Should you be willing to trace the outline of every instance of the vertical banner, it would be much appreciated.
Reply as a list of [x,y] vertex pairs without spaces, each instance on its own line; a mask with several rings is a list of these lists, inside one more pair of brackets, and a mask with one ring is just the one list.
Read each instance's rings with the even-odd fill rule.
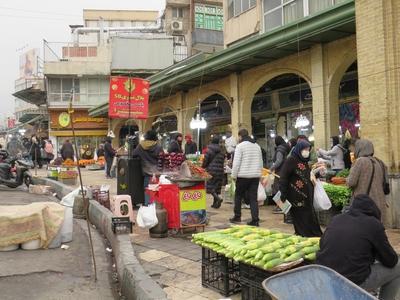
[[123,76],[111,76],[110,81],[109,118],[134,119],[147,119],[148,115],[149,83],[149,81],[139,78],[135,78]]

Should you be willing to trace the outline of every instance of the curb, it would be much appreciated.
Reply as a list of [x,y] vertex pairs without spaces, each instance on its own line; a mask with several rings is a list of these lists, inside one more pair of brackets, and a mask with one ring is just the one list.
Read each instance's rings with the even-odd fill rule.
[[[116,235],[112,232],[111,225],[111,219],[113,215],[109,210],[102,206],[96,201],[90,199],[89,210],[89,219],[92,224],[96,226],[97,230],[103,233],[111,244],[116,263],[117,271],[121,286],[122,295],[129,300],[166,300],[167,296],[161,287],[152,279],[146,274],[140,263],[135,256],[133,247],[131,243],[129,235]],[[35,177],[32,181],[37,184],[49,185],[54,189],[60,199],[74,189],[51,179]]]

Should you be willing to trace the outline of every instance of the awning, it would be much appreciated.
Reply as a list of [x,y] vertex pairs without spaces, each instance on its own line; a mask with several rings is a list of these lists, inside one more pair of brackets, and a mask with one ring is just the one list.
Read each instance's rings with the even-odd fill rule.
[[[314,45],[330,42],[356,34],[355,21],[355,7],[354,0],[349,0],[314,15],[303,18],[298,21],[278,28],[272,31],[252,37],[216,53],[209,55],[201,54],[182,61],[148,78],[150,82],[150,97],[152,101],[164,98],[181,91],[186,91],[198,86],[226,77],[233,73],[250,69],[296,53],[308,49]],[[105,116],[108,111],[108,103],[104,103],[88,111],[90,116]]]
[[40,120],[44,119],[44,116],[42,115],[40,115],[24,123],[21,123],[17,125],[13,128],[7,131],[7,135],[8,134],[14,133],[19,131],[18,130],[23,128],[25,125],[35,123],[36,121],[40,121]]
[[[106,130],[75,130],[75,135],[78,136],[107,136],[108,131]],[[72,137],[73,135],[72,130],[59,130],[61,131],[50,130],[49,132],[49,136],[62,137]]]

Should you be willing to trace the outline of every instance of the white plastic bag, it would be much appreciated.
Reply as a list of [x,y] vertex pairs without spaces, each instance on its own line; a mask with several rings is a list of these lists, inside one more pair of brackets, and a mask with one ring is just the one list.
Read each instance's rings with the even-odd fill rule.
[[264,186],[265,192],[266,194],[271,195],[273,194],[273,187],[272,189],[275,180],[275,176],[271,174],[270,173],[267,177],[263,177],[264,182]]
[[154,203],[152,203],[147,206],[143,206],[143,204],[139,209],[137,215],[137,220],[136,220],[139,227],[144,228],[151,228],[157,225],[158,224],[158,220],[156,214],[156,208]]
[[314,192],[314,199],[313,203],[315,211],[329,210],[332,206],[331,202],[326,192],[325,191],[323,186],[321,182],[317,179],[315,183]]
[[257,201],[260,202],[264,202],[266,200],[267,196],[264,188],[262,184],[260,183],[262,182],[259,182],[257,194]]

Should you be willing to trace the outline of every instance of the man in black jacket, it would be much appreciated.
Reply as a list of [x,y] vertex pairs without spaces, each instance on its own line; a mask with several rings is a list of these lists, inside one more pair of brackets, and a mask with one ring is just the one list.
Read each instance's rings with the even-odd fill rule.
[[400,287],[400,266],[398,263],[398,256],[390,244],[386,235],[384,227],[380,220],[380,211],[374,202],[369,196],[361,194],[355,197],[351,206],[349,212],[336,216],[330,223],[320,241],[320,250],[317,254],[317,263],[331,268],[368,291],[375,290],[380,287],[380,299],[398,299],[398,291]]
[[185,155],[196,154],[197,150],[197,144],[192,140],[192,136],[190,134],[186,134],[185,137],[186,144],[185,145]]
[[168,149],[168,153],[183,153],[182,148],[182,134],[180,133],[176,133],[175,135],[171,136],[171,140]]

